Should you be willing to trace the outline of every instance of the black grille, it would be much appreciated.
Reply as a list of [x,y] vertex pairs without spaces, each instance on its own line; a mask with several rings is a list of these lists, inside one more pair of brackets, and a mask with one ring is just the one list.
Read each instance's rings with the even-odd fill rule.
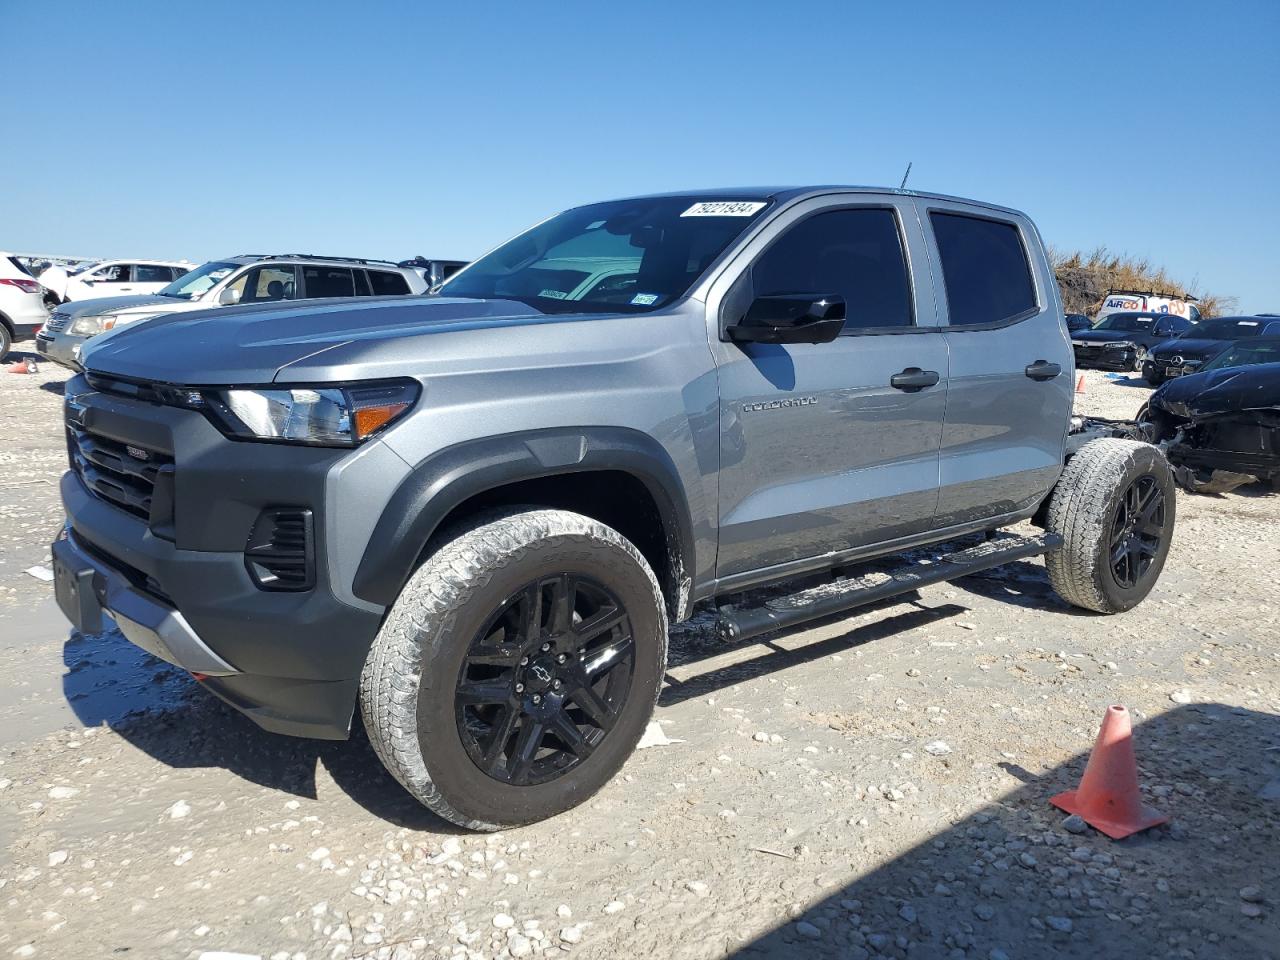
[[69,315],[57,312],[54,312],[45,324],[46,331],[57,332],[64,330],[67,326],[70,320]]
[[70,464],[92,494],[144,520],[151,521],[153,497],[158,479],[162,472],[172,472],[173,459],[169,455],[93,433],[73,423],[68,423],[68,448]]
[[275,591],[304,591],[314,587],[313,540],[312,512],[308,509],[293,507],[278,507],[265,509],[255,523],[245,550],[246,566],[260,588]]

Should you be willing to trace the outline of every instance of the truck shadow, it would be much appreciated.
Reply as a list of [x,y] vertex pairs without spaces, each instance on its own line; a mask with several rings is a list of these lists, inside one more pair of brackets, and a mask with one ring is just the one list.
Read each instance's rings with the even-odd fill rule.
[[325,771],[348,797],[375,816],[399,826],[439,833],[457,833],[457,828],[421,807],[382,767],[357,719],[350,740],[341,742],[298,739],[266,732],[217,698],[199,689],[199,684],[186,673],[134,647],[115,629],[89,638],[73,631],[64,644],[63,695],[84,726],[106,725],[132,745],[162,763],[176,769],[221,768],[249,782],[303,798],[316,799],[319,770]]
[[[1092,830],[1076,836],[1062,829],[1063,814],[1048,803],[1048,797],[1077,785],[1087,759],[1087,747],[1063,764],[1038,771],[1001,763],[1011,790],[992,793],[948,824],[945,809],[964,805],[964,797],[937,797],[943,828],[904,852],[884,851],[872,825],[860,851],[851,843],[855,875],[791,915],[793,919],[729,953],[739,959],[807,957],[983,958],[1018,957],[1192,957],[1207,960],[1274,957],[1280,941],[1280,908],[1276,887],[1280,857],[1280,716],[1212,703],[1180,707],[1137,725],[1134,736],[1145,800],[1171,818],[1171,823],[1115,842]],[[1242,899],[1242,889],[1261,886],[1262,904]],[[976,764],[983,759],[952,756],[938,762]],[[832,811],[832,822],[843,823],[850,810]],[[802,878],[806,868],[797,861],[794,870]],[[879,800],[859,803],[870,812]]]

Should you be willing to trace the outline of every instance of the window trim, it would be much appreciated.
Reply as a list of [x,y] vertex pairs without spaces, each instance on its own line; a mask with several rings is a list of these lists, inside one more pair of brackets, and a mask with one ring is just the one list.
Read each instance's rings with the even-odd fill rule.
[[[941,282],[936,288],[941,294],[946,307],[946,323],[940,327],[948,331],[988,331],[1002,329],[1018,324],[1041,314],[1046,310],[1031,256],[1031,251],[1020,223],[1007,217],[991,216],[951,207],[929,205],[925,207],[925,218],[928,222],[928,241],[937,256],[939,278]],[[1011,227],[1015,230],[1024,257],[1035,303],[1029,308],[1002,320],[984,324],[952,324],[951,319],[950,291],[947,287],[942,252],[933,227],[932,217],[934,213],[990,222]]]
[[739,283],[752,282],[753,271],[757,263],[764,257],[795,228],[816,217],[836,212],[875,210],[887,211],[891,214],[897,233],[907,289],[910,323],[902,326],[861,327],[853,329],[842,328],[838,338],[869,335],[904,334],[936,332],[939,326],[923,326],[919,324],[919,313],[915,293],[914,279],[907,236],[899,208],[891,203],[874,200],[866,203],[840,203],[808,212],[785,225],[747,264],[721,300],[719,324],[722,334],[726,327],[725,309],[733,300],[732,291]]

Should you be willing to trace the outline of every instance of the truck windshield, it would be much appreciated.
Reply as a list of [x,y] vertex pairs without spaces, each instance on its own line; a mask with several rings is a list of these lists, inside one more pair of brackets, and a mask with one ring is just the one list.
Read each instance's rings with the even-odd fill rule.
[[1202,321],[1195,330],[1195,337],[1200,338],[1222,340],[1236,340],[1259,335],[1262,331],[1264,325],[1262,321],[1245,318],[1223,318],[1211,320]]
[[214,286],[237,268],[238,264],[223,262],[209,262],[187,273],[158,292],[160,296],[189,300],[197,298]]
[[642,312],[657,309],[683,296],[715,258],[769,206],[765,199],[725,199],[705,200],[684,196],[626,200],[590,205],[566,211],[517,236],[445,282],[439,290],[441,296],[480,299],[509,299],[521,301],[546,314],[597,310],[608,312]]

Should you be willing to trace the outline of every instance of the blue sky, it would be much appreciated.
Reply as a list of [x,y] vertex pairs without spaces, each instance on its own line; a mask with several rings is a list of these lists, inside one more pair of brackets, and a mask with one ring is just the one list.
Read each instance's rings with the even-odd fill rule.
[[860,183],[896,185],[912,160],[910,186],[1004,203],[1030,212],[1051,244],[1145,254],[1183,280],[1239,298],[1242,311],[1280,311],[1280,62],[1280,3],[813,3],[357,3],[40,3],[0,0],[7,39],[0,72],[8,113],[0,135],[0,248],[68,254],[208,258],[241,252],[302,251],[399,259],[414,255],[469,258],[558,208],[621,195],[711,185]]

